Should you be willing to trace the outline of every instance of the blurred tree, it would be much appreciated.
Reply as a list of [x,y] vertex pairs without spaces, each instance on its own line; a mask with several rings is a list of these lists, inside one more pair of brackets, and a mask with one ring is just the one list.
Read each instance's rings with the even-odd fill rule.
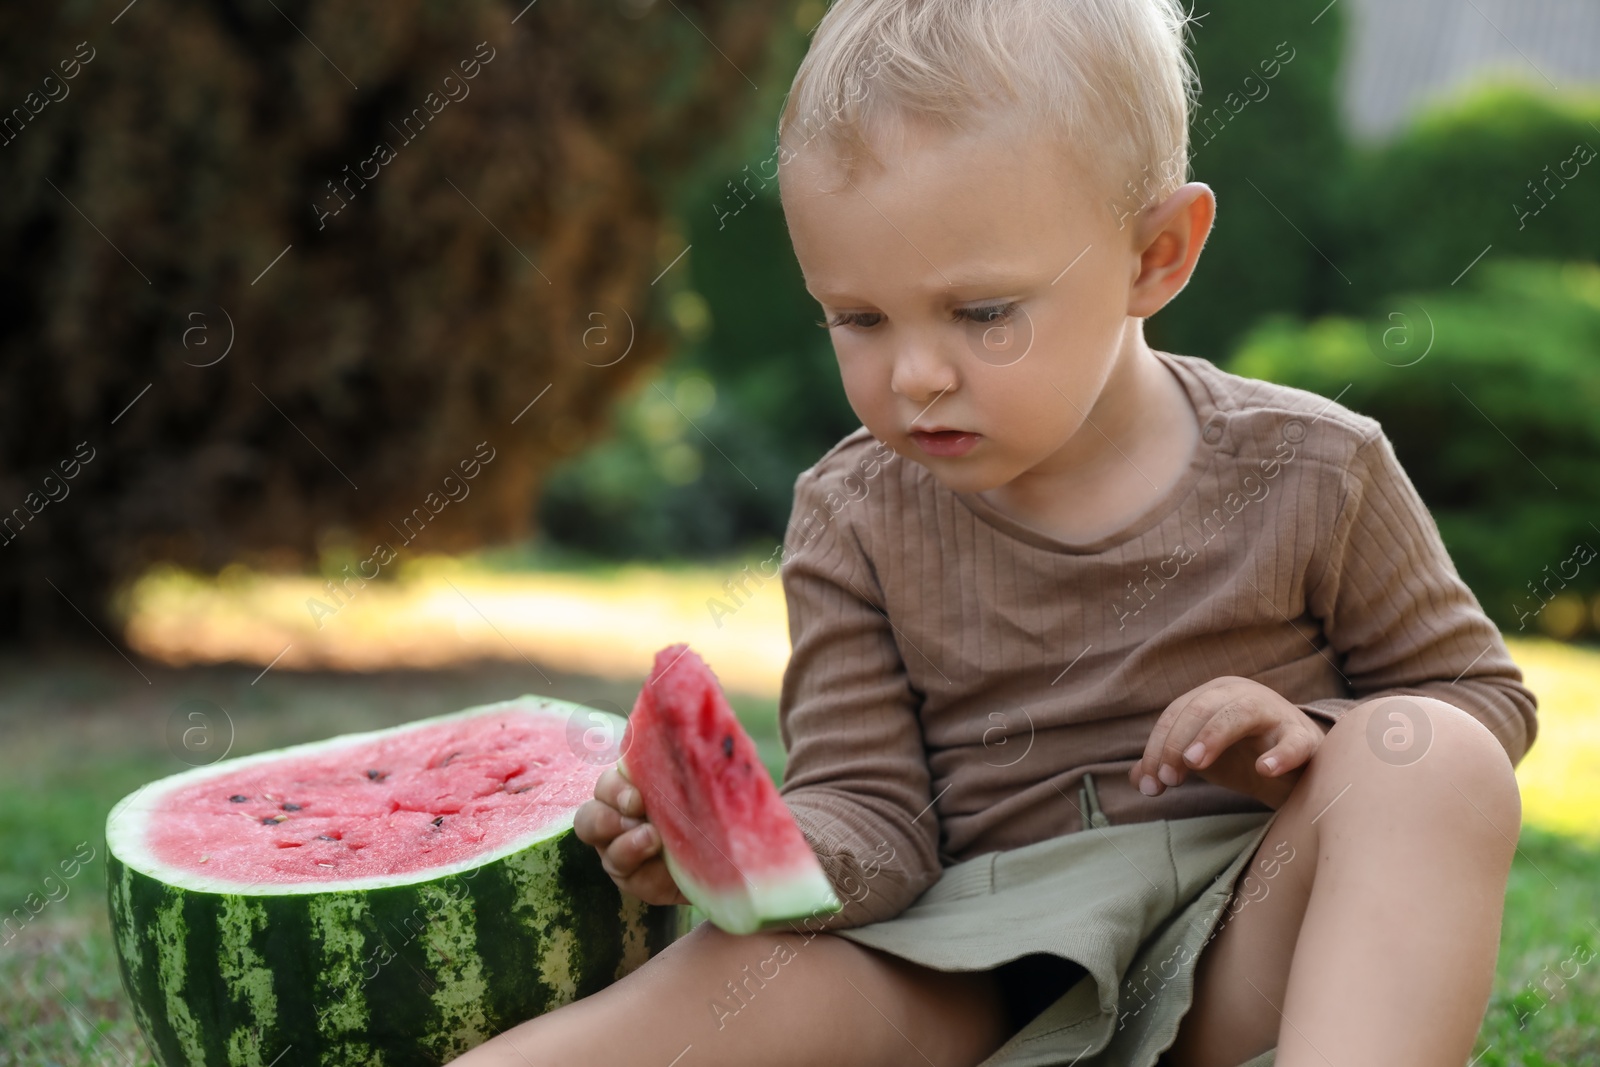
[[[806,293],[776,199],[758,197],[719,233],[711,212],[687,212],[693,246],[689,288],[679,294],[690,318],[683,347],[660,382],[648,383],[618,403],[616,436],[557,468],[541,501],[541,527],[559,542],[618,558],[714,557],[746,549],[770,551],[788,522],[795,476],[860,423],[847,403],[830,340],[815,324],[821,311]],[[693,207],[710,208],[716,190],[708,188]]]
[[[616,436],[557,468],[540,503],[540,527],[560,545],[614,558],[715,557],[746,549],[766,556],[781,538],[790,513],[794,478],[860,423],[846,401],[829,336],[815,325],[822,312],[808,294],[790,243],[775,180],[775,132],[781,97],[764,95],[762,104],[742,129],[709,155],[675,207],[691,249],[683,269],[660,284],[676,286],[669,305],[681,342],[661,381],[642,382],[615,404]],[[797,4],[791,20],[774,28],[774,67],[786,87],[807,45],[806,34],[823,13],[820,3]]]
[[1329,308],[1330,293],[1349,286],[1326,257],[1336,222],[1333,194],[1348,148],[1337,111],[1335,83],[1344,40],[1343,7],[1334,4],[1313,22],[1314,7],[1271,0],[1230,0],[1203,13],[1191,27],[1192,51],[1202,86],[1190,123],[1192,180],[1208,183],[1219,200],[1216,224],[1190,283],[1176,299],[1146,324],[1152,346],[1220,361],[1263,314],[1278,312],[1313,315]]
[[302,0],[181,0],[109,14],[103,4],[0,8],[0,247],[0,597],[0,640],[93,636],[84,619],[110,634],[114,588],[154,559],[213,569],[237,559],[292,567],[332,544],[369,560],[377,543],[449,551],[524,533],[545,468],[593,436],[611,398],[666,351],[654,280],[683,249],[663,223],[664,208],[703,152],[750,109],[765,71],[775,6],[722,0],[620,0],[615,7],[568,0],[310,4]]

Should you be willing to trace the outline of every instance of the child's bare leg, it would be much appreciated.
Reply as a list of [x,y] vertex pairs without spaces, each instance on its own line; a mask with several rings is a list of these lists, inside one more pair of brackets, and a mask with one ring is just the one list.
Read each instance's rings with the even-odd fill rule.
[[[1498,948],[1505,888],[1520,823],[1520,800],[1510,762],[1492,734],[1473,717],[1440,701],[1391,696],[1358,704],[1330,730],[1252,861],[1255,901],[1240,907],[1199,957],[1195,1001],[1166,1060],[1176,1067],[1232,1067],[1276,1044],[1278,1067],[1457,1067],[1467,1062],[1490,994]],[[1410,764],[1397,752],[1381,760],[1368,739],[1368,718],[1378,712],[1378,750],[1384,730],[1404,727],[1391,711],[1415,717],[1424,712],[1433,737],[1425,755]],[[1287,855],[1286,840],[1295,856],[1268,880],[1272,858]]]
[[453,1062],[453,1067],[568,1067],[574,1063],[650,1067],[765,1064],[959,1067],[978,1063],[1009,1036],[1005,1010],[991,973],[938,973],[826,933],[809,936],[793,932],[732,936],[704,922],[646,964],[606,989],[518,1026]]

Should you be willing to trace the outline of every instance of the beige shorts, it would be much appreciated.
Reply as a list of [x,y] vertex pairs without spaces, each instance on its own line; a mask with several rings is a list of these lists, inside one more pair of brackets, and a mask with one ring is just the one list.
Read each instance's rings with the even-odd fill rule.
[[[948,971],[997,970],[1009,999],[1029,1002],[1013,1035],[981,1067],[1153,1067],[1175,1040],[1181,1019],[1192,1003],[1194,973],[1199,953],[1223,921],[1238,878],[1267,834],[1275,813],[1260,812],[1098,826],[956,864],[896,918],[834,933],[928,967]],[[1255,1057],[1240,1067],[1271,1067],[1276,1049]]]

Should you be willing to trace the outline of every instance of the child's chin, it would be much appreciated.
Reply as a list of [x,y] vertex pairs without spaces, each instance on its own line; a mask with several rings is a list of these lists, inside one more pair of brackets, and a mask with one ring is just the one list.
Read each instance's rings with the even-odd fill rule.
[[999,471],[993,464],[977,461],[970,457],[944,458],[921,456],[914,460],[929,470],[938,482],[951,491],[973,494],[984,492],[1004,484],[1012,479]]

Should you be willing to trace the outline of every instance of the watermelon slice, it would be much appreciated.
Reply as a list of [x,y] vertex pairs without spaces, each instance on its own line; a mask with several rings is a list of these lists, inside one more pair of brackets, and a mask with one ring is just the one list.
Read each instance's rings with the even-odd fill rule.
[[649,820],[659,828],[665,864],[684,895],[717,926],[731,933],[748,933],[799,918],[836,912],[842,907],[816,857],[759,758],[756,747],[735,716],[709,666],[684,643],[663,648],[627,722],[618,769],[639,788]]
[[527,1018],[587,995],[638,966],[681,932],[686,909],[648,906],[619,893],[592,849],[572,833],[573,815],[611,759],[591,742],[621,736],[623,718],[579,705],[528,696],[381,730],[286,748],[190,770],[146,786],[117,804],[106,822],[109,906],[122,975],[139,1026],[162,1067],[438,1065]]

